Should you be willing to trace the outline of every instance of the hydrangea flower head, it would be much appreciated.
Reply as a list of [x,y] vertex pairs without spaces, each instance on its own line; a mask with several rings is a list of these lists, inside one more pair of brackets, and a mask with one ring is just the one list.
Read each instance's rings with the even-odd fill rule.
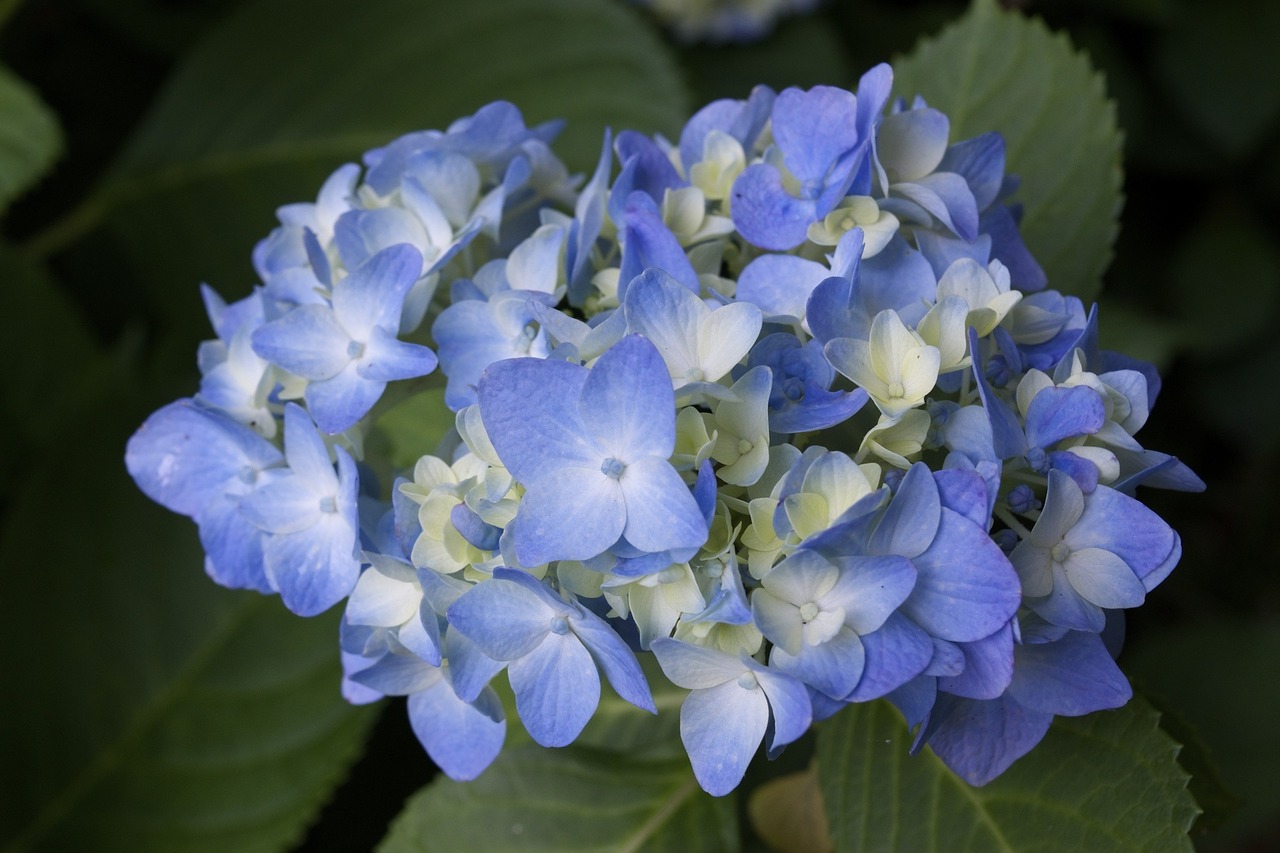
[[[125,464],[146,495],[195,521],[215,582],[277,594],[292,612],[311,616],[342,602],[342,691],[352,702],[406,695],[413,731],[451,778],[474,779],[501,753],[507,725],[497,689],[506,679],[522,726],[543,746],[572,744],[596,713],[604,682],[638,710],[658,710],[637,656],[653,653],[666,679],[684,692],[679,729],[698,783],[717,796],[737,788],[762,743],[771,757],[845,705],[888,697],[941,759],[973,785],[990,781],[1039,742],[1053,718],[1123,705],[1131,691],[1101,637],[1124,609],[1140,606],[1180,560],[1180,538],[1144,501],[1138,487],[1204,488],[1186,465],[1139,442],[1160,385],[1155,368],[1098,348],[1098,311],[1054,290],[1018,235],[998,133],[953,142],[948,116],[921,101],[889,103],[891,69],[878,65],[851,91],[824,86],[717,101],[694,113],[675,144],[628,130],[606,135],[589,181],[572,177],[550,148],[558,123],[529,128],[513,104],[494,102],[446,129],[408,134],[337,170],[312,202],[280,208],[280,224],[252,252],[262,285],[233,303],[204,289],[215,337],[200,346],[200,392],[156,411],[129,441]],[[388,405],[439,388],[456,426],[435,450],[381,484],[367,472],[389,467],[368,435]]]

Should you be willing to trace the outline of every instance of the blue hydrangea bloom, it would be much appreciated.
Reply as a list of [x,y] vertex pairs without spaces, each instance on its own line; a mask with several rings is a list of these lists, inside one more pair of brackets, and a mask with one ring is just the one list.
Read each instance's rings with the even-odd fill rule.
[[[550,147],[560,123],[529,127],[511,103],[491,103],[445,129],[410,133],[334,171],[314,201],[280,208],[276,227],[252,251],[261,284],[237,302],[203,289],[215,337],[199,346],[200,393],[156,411],[129,441],[125,464],[145,494],[196,522],[209,574],[220,584],[278,594],[293,612],[311,616],[347,599],[339,637],[343,695],[355,703],[406,695],[412,728],[430,756],[452,779],[474,779],[497,758],[507,731],[495,680],[508,679],[520,721],[538,743],[559,747],[575,741],[598,708],[602,672],[619,696],[648,713],[657,710],[636,655],[652,650],[667,680],[689,691],[680,711],[680,734],[699,784],[716,796],[737,788],[763,742],[770,757],[847,704],[889,697],[925,745],[968,782],[983,785],[1036,745],[1055,717],[1121,706],[1131,694],[1108,641],[1119,610],[1140,605],[1180,560],[1181,542],[1139,488],[1203,489],[1186,465],[1138,441],[1161,389],[1154,366],[1099,348],[1099,311],[1052,289],[1018,232],[1017,188],[998,132],[951,142],[949,117],[919,100],[887,106],[892,71],[884,64],[864,74],[855,92],[824,86],[717,101],[695,112],[675,143],[627,130],[605,134],[590,180],[571,176]],[[413,425],[442,385],[454,429]],[[386,456],[389,435],[395,448],[435,447],[399,471]],[[444,382],[425,381],[439,352]]]
[[656,713],[648,685],[631,651],[603,620],[578,604],[558,598],[551,591],[523,571],[497,569],[491,582],[477,585],[458,598],[448,609],[449,624],[470,638],[489,657],[506,663],[521,719],[534,740],[546,746],[564,746],[575,739],[595,711],[600,696],[599,666],[620,696],[640,708]]
[[494,364],[484,373],[479,386],[480,409],[488,435],[502,463],[527,490],[509,530],[516,556],[527,567],[555,560],[584,560],[596,557],[621,540],[644,552],[699,547],[707,537],[707,525],[690,492],[668,461],[675,447],[674,397],[667,369],[655,346],[640,335],[629,335],[604,354],[590,370],[567,362],[515,358]]
[[307,616],[323,612],[352,592],[361,571],[358,555],[359,534],[356,495],[358,484],[355,463],[345,449],[336,446],[337,471],[320,435],[308,414],[295,404],[286,405],[284,430],[286,467],[240,500],[240,511],[266,535],[263,545],[265,573],[273,588],[279,591],[286,606],[297,614]]
[[253,332],[253,348],[260,356],[307,380],[304,397],[317,423],[327,433],[337,433],[349,428],[368,412],[390,381],[426,375],[436,367],[437,357],[426,347],[396,340],[404,298],[418,277],[422,255],[413,247],[401,244],[383,250],[334,286],[329,305],[303,305]]

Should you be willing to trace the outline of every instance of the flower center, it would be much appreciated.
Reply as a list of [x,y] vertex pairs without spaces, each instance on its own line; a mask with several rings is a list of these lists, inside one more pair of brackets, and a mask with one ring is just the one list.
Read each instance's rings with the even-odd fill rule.
[[801,619],[807,623],[813,621],[819,613],[819,607],[811,601],[804,604],[799,608]]
[[361,342],[353,340],[348,343],[347,352],[348,355],[352,360],[361,358],[365,350],[365,345]]
[[739,687],[745,690],[752,690],[756,689],[758,685],[758,681],[754,673],[748,671],[740,675],[737,679],[737,683]]
[[903,398],[905,394],[905,389],[903,383],[898,381],[895,381],[888,386],[888,393],[890,398]]
[[550,628],[551,632],[560,635],[566,635],[569,631],[569,624],[567,619],[563,616],[555,616],[550,621]]
[[337,511],[336,498],[333,496],[325,496],[319,500],[320,511],[327,513],[334,513]]
[[1055,562],[1062,563],[1066,561],[1072,553],[1070,547],[1063,541],[1059,541],[1051,550],[1051,557]]
[[601,472],[607,476],[615,480],[620,479],[626,468],[625,464],[613,457],[606,458],[601,466]]

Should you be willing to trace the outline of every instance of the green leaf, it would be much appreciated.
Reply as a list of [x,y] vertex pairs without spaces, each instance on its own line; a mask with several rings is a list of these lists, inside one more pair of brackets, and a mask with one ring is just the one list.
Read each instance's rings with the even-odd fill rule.
[[1057,718],[1044,741],[995,780],[981,788],[970,787],[928,750],[913,758],[906,750],[912,739],[899,715],[886,701],[848,707],[819,731],[817,757],[819,773],[837,851],[1064,851],[1153,851],[1191,850],[1186,833],[1199,810],[1186,790],[1188,777],[1176,762],[1177,745],[1159,728],[1159,714],[1138,697],[1123,709],[1074,718]]
[[739,849],[735,798],[713,798],[699,789],[686,759],[650,760],[600,752],[577,746],[552,750],[529,744],[507,749],[479,779],[463,784],[442,777],[412,797],[379,848],[382,853],[424,853],[428,851],[551,851],[555,853],[630,853],[679,850],[683,853],[728,853]]
[[273,209],[285,203],[313,200],[323,180],[337,166],[410,130],[444,127],[493,100],[506,99],[519,106],[530,124],[565,117],[569,124],[554,148],[574,170],[589,172],[598,158],[605,125],[676,134],[688,110],[685,92],[667,52],[632,10],[612,0],[369,0],[354,7],[344,0],[259,0],[234,12],[180,65],[110,175],[84,207],[34,242],[42,252],[58,250],[105,224],[130,259],[168,322],[204,330],[195,285],[206,280],[230,298],[238,298],[253,282],[249,251],[275,224]]
[[1065,35],[1051,33],[1041,21],[998,10],[995,0],[976,0],[967,15],[935,37],[923,40],[910,55],[895,62],[895,93],[910,98],[918,94],[950,116],[953,141],[995,130],[1003,133],[1007,146],[1007,171],[1021,177],[1021,184],[1013,199],[1026,205],[1021,230],[1027,245],[1047,273],[1050,287],[1088,299],[1097,293],[1118,230],[1117,219],[1122,204],[1120,156],[1122,136],[1117,129],[1114,104],[1107,99],[1103,79],[1085,56],[1076,52]]
[[6,69],[0,65],[0,213],[4,212],[12,201],[29,188],[44,175],[62,150],[62,137],[56,118],[32,89]]
[[[67,416],[67,409],[82,404],[83,392],[93,393],[93,386],[81,387],[76,381],[87,369],[97,366],[103,357],[82,314],[42,265],[9,246],[0,243],[0,316],[15,319],[0,340],[0,363],[24,366],[19,370],[11,371],[0,388],[0,418],[26,440],[37,443]],[[0,465],[19,460],[5,458]]]
[[411,469],[421,456],[434,453],[441,441],[454,425],[455,415],[444,403],[444,388],[434,387],[425,389],[397,403],[375,419],[366,447],[372,447],[368,442],[385,441],[385,450],[377,455],[388,460],[393,470]]
[[9,683],[0,743],[0,850],[272,851],[296,842],[360,747],[374,712],[350,707],[340,698],[336,612],[308,621],[287,613],[277,599],[219,589],[205,576],[195,529],[190,523],[149,502],[127,477],[122,460],[125,440],[153,403],[141,396],[169,388],[164,377],[118,374],[108,401],[76,410],[30,466],[29,475],[6,496],[13,501],[0,534],[0,564],[6,587],[0,599],[0,667]]

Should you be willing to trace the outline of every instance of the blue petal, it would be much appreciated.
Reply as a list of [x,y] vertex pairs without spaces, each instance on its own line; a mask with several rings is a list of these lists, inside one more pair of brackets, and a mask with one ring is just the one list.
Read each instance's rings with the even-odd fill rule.
[[746,670],[739,659],[713,648],[694,645],[668,638],[658,638],[652,643],[651,648],[668,680],[680,687],[693,690],[709,688],[737,678]]
[[476,584],[448,607],[446,614],[451,628],[465,634],[485,655],[499,661],[509,661],[530,653],[546,636],[557,613],[537,595],[518,584],[499,578]]
[[609,200],[609,215],[616,222],[623,222],[625,218],[625,209],[632,191],[642,192],[658,203],[662,203],[667,189],[687,186],[687,182],[681,178],[664,152],[651,139],[635,131],[625,130],[618,134],[615,144],[622,170],[610,189]]
[[1046,387],[1037,394],[1028,406],[1026,417],[1026,439],[1031,447],[1047,448],[1064,439],[1097,433],[1106,420],[1104,403],[1097,391],[1087,386],[1069,387]]
[[831,274],[828,268],[817,262],[787,254],[765,254],[754,259],[740,273],[734,299],[757,304],[767,319],[792,318],[803,319],[808,301],[815,288]]
[[765,249],[783,251],[796,247],[807,239],[808,226],[819,219],[815,202],[790,195],[783,186],[781,175],[775,167],[764,163],[757,163],[748,167],[736,180],[732,189],[732,218],[741,235],[751,243]]
[[690,693],[682,705],[680,727],[682,741],[690,758],[696,778],[703,789],[714,796],[723,796],[736,788],[763,739],[769,723],[769,704],[764,692],[759,686],[744,690],[735,679],[722,684]]
[[497,550],[502,531],[502,529],[486,523],[472,510],[464,503],[459,503],[453,507],[450,517],[452,524],[469,544],[481,550],[492,551]]
[[982,212],[995,201],[1004,179],[1005,161],[1005,144],[1001,133],[994,131],[950,145],[937,167],[938,171],[955,173],[962,176],[972,191],[977,209]]
[[855,557],[835,560],[842,570],[836,584],[823,598],[823,603],[831,602],[845,609],[845,622],[862,636],[879,629],[889,617],[909,596],[916,582],[917,573],[910,560],[899,556]]
[[692,494],[679,475],[665,458],[649,457],[628,466],[620,481],[622,498],[625,502],[626,523],[622,534],[630,544],[644,551],[652,552],[700,547],[708,537],[708,524]]
[[439,669],[412,655],[393,653],[387,653],[371,666],[363,669],[351,675],[351,680],[377,691],[384,695],[401,696],[416,693],[440,682],[441,674]]
[[1115,553],[1129,566],[1140,580],[1145,580],[1155,569],[1163,569],[1160,579],[1172,569],[1167,560],[1178,545],[1177,535],[1157,514],[1135,499],[1101,485],[1085,502],[1085,511],[1066,537],[1067,544],[1073,549],[1096,547]]
[[772,733],[768,745],[771,752],[799,738],[807,732],[812,721],[812,710],[808,692],[800,682],[785,674],[768,669],[749,658],[743,658],[754,673],[768,700],[772,716],[770,728]]
[[529,484],[515,518],[506,529],[512,537],[516,555],[522,566],[533,567],[555,560],[588,560],[608,549],[622,535],[628,519],[628,510],[620,483],[600,471],[598,463],[596,470],[580,467],[564,468],[545,475]]
[[428,347],[397,340],[394,331],[380,326],[373,329],[367,344],[363,359],[358,362],[357,372],[364,379],[380,382],[387,382],[424,376],[434,370],[437,364],[437,357]]
[[1002,460],[1025,455],[1028,449],[1026,437],[1014,413],[992,390],[985,377],[985,373],[977,355],[979,351],[977,332],[971,326],[968,330],[969,351],[974,355],[973,374],[984,409],[990,422],[992,435],[992,445],[998,458]]
[[929,740],[930,747],[955,773],[973,785],[984,785],[1003,773],[1012,763],[1032,749],[1045,735],[1053,718],[1052,714],[1030,710],[1007,698],[984,701],[958,698],[953,701],[950,715]]
[[978,230],[991,238],[991,257],[999,260],[1010,270],[1011,286],[1027,293],[1043,290],[1047,284],[1047,276],[1024,243],[1016,222],[1007,207],[1002,204],[997,204],[984,211],[979,219]]
[[459,700],[444,678],[435,684],[409,697],[408,710],[412,729],[432,760],[453,780],[470,781],[480,775],[498,755],[505,739],[506,725],[497,695],[488,689],[473,705]]
[[934,540],[938,528],[941,510],[939,491],[931,473],[925,463],[915,463],[901,481],[893,498],[874,530],[867,546],[872,553],[901,555],[907,557],[915,557],[923,553]]
[[697,274],[676,237],[664,223],[656,202],[645,193],[635,192],[628,197],[621,222],[623,247],[619,276],[618,299],[624,300],[628,283],[648,268],[661,269],[696,294],[700,289]]
[[507,667],[505,662],[497,661],[484,654],[476,645],[460,631],[451,628],[444,634],[443,649],[448,662],[452,688],[458,697],[464,702],[473,702],[480,696],[493,677]]
[[356,363],[352,362],[339,373],[329,378],[308,383],[303,395],[318,427],[328,434],[336,434],[352,427],[368,412],[381,396],[386,386],[386,382],[362,378]]
[[602,619],[586,609],[572,620],[572,629],[582,642],[619,696],[639,708],[657,713],[647,681],[633,652],[611,627]]
[[868,142],[859,135],[857,98],[849,90],[828,86],[816,86],[807,91],[789,88],[780,93],[774,102],[772,112],[772,129],[775,142],[783,153],[787,168],[804,185],[830,182],[833,167],[855,147]]
[[790,655],[782,646],[774,645],[769,661],[771,666],[796,678],[832,698],[843,698],[853,691],[862,675],[864,660],[863,646],[858,634],[847,627],[843,627],[831,639],[817,646],[802,645],[797,655]]
[[600,694],[600,680],[592,657],[575,635],[548,633],[543,642],[525,656],[511,662],[508,667],[508,675],[515,697],[519,717],[532,738],[543,746],[564,746],[575,740],[597,708]]
[[653,343],[641,335],[632,334],[625,337],[603,354],[592,368],[583,385],[578,411],[586,430],[609,455],[626,464],[649,455],[667,459],[675,448],[675,398],[665,363]]
[[274,588],[279,590],[284,604],[293,612],[302,616],[316,615],[337,603],[351,592],[359,576],[360,563],[355,556],[357,541],[356,531],[346,520],[335,515],[329,515],[308,529],[295,533],[274,535],[267,538],[264,547],[266,573]]
[[194,517],[208,504],[226,492],[231,481],[239,482],[242,475],[251,483],[260,470],[277,465],[283,460],[278,450],[255,432],[223,415],[199,407],[188,400],[180,400],[164,407],[152,414],[128,441],[124,460],[129,473],[147,496],[174,512]]
[[932,635],[955,642],[972,642],[989,636],[1000,628],[1014,615],[1021,600],[1021,586],[1017,575],[1007,557],[982,529],[950,510],[943,509],[937,537],[929,549],[913,561],[919,573],[915,589],[902,610]]
[[500,361],[486,369],[480,380],[478,394],[484,427],[502,462],[516,479],[526,484],[569,465],[599,467],[601,460],[600,451],[585,435],[585,429],[576,404],[588,375],[587,369],[569,362],[524,358]]
[[991,506],[987,486],[981,475],[977,471],[957,468],[951,468],[933,473],[942,506],[967,518],[985,531],[990,526]]
[[1002,695],[1010,683],[1014,670],[1014,651],[1012,622],[991,636],[975,642],[957,644],[965,657],[964,670],[958,675],[939,679],[938,687],[945,692],[971,699],[994,699]]
[[351,360],[347,350],[352,339],[328,307],[319,305],[302,305],[290,311],[282,317],[253,330],[252,341],[254,352],[264,359],[304,378],[316,380],[329,378],[343,369]]
[[896,612],[888,618],[880,629],[861,638],[865,655],[865,665],[862,677],[854,691],[844,698],[854,701],[866,701],[880,697],[900,687],[924,671],[933,657],[933,645],[928,634],[908,619]]
[[1078,716],[1099,710],[1120,707],[1132,697],[1132,690],[1097,634],[1077,631],[1071,631],[1055,642],[1019,646],[1016,650],[1013,679],[1009,686],[1008,696],[1025,707],[1039,712],[1071,716]]
[[196,516],[201,544],[206,552],[205,569],[214,581],[226,587],[252,589],[264,593],[274,592],[265,573],[263,549],[264,535],[240,512],[238,499],[230,496],[219,496],[212,499]]

